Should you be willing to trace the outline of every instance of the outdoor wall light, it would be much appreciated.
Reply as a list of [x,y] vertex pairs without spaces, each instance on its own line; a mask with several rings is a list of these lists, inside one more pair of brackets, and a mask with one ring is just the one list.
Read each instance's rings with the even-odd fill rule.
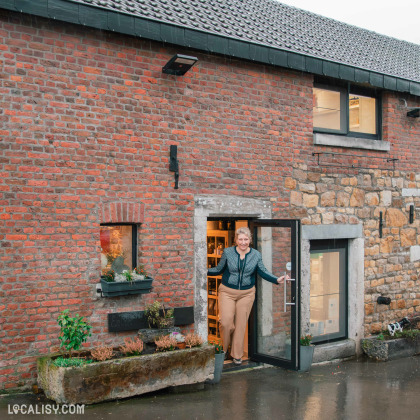
[[399,100],[405,104],[405,109],[408,110],[407,114],[405,114],[409,117],[414,118],[419,118],[420,116],[420,107],[409,107],[406,100],[402,98]]
[[183,55],[179,54],[174,55],[165,65],[162,69],[162,72],[168,74],[180,76],[184,75],[198,60],[196,57]]
[[379,304],[390,305],[391,301],[391,298],[382,296],[379,296],[377,299],[377,303]]

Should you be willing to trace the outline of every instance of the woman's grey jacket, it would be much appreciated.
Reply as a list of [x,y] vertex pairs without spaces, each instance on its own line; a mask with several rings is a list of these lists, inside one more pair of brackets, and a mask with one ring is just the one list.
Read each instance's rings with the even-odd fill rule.
[[228,287],[235,289],[243,290],[252,288],[255,284],[256,278],[256,273],[264,279],[273,283],[277,284],[277,278],[267,270],[263,263],[261,253],[253,248],[246,254],[242,264],[240,260],[240,255],[237,251],[235,246],[231,247],[225,248],[220,261],[217,267],[209,268],[208,271],[208,276],[216,276],[222,274],[222,284]]

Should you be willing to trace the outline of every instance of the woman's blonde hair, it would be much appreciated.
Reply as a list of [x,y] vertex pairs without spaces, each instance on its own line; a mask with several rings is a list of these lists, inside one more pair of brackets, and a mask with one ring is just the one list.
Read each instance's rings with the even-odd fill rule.
[[238,236],[242,234],[246,235],[250,240],[251,243],[252,241],[252,235],[250,229],[247,227],[241,227],[237,229],[235,233],[235,242],[237,242]]

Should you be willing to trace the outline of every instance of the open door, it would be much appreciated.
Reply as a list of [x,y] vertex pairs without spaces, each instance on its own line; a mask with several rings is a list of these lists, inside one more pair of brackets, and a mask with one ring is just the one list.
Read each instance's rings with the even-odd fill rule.
[[298,370],[299,334],[299,275],[300,271],[299,262],[299,246],[300,220],[251,220],[250,226],[253,237],[253,246],[261,253],[264,264],[270,272],[279,277],[286,274],[291,278],[282,284],[276,285],[264,280],[258,276],[256,283],[256,299],[250,319],[250,356],[252,360],[286,368],[294,370]]

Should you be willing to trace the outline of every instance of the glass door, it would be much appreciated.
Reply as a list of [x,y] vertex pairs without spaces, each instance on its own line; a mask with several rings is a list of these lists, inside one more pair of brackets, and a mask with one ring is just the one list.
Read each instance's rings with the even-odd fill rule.
[[291,278],[279,285],[268,282],[257,276],[256,287],[256,298],[250,320],[250,356],[253,360],[291,369],[298,369],[298,352],[299,324],[298,320],[299,308],[299,297],[297,292],[299,288],[299,240],[300,224],[299,220],[253,220],[250,225],[253,236],[253,246],[261,253],[265,267],[272,273],[278,277],[286,274]]

